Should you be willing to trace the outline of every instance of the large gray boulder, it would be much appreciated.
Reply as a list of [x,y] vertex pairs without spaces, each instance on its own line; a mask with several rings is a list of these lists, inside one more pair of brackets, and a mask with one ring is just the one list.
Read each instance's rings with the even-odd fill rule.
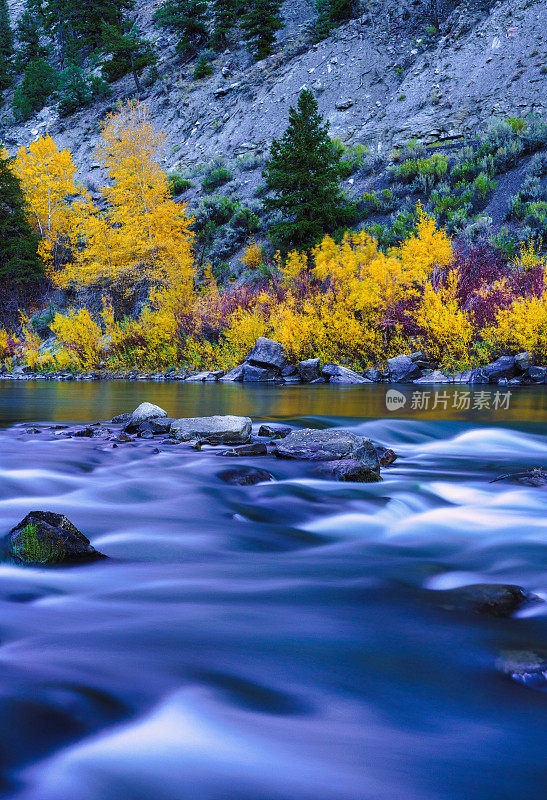
[[320,358],[312,358],[306,360],[300,361],[297,366],[298,375],[303,382],[311,382],[320,377],[321,372],[320,369]]
[[452,383],[453,379],[450,378],[445,375],[439,370],[434,370],[413,381],[414,384],[433,384]]
[[350,384],[359,384],[372,383],[372,381],[359,374],[353,370],[342,366],[331,363],[328,363],[322,366],[321,374],[331,383]]
[[222,376],[217,379],[221,382],[240,382],[243,380],[244,372],[244,365],[238,365],[232,369],[227,372]]
[[387,361],[390,380],[394,383],[412,382],[421,377],[421,370],[417,363],[409,356],[405,355],[401,355],[391,358]]
[[167,412],[158,406],[147,402],[143,402],[133,412],[128,422],[125,427],[125,431],[129,433],[136,432],[143,422],[154,418],[167,417]]
[[530,352],[525,351],[517,354],[514,358],[515,367],[519,373],[526,372],[533,364],[533,358]]
[[202,439],[214,444],[245,444],[249,440],[252,427],[251,418],[231,415],[221,416],[216,415],[208,417],[184,418],[175,420],[170,426],[170,436],[179,441],[188,441],[196,439]]
[[514,377],[516,371],[515,366],[515,360],[513,356],[502,356],[493,362],[481,368],[481,373],[487,376],[490,382],[494,382],[501,378],[505,378],[509,379]]
[[276,446],[276,456],[280,458],[299,459],[318,461],[338,461],[344,459],[358,461],[379,475],[380,467],[377,451],[370,439],[345,430],[337,429],[316,430],[312,429],[302,429],[293,432],[284,439],[279,441]]
[[3,559],[30,566],[86,563],[106,558],[106,556],[96,550],[89,541],[70,521],[67,517],[59,513],[43,511],[32,511],[0,541],[0,551]]
[[266,337],[259,337],[257,340],[253,349],[248,355],[245,360],[249,364],[260,367],[273,368],[280,370],[287,363],[287,355],[282,345]]
[[261,367],[246,363],[244,366],[243,375],[243,382],[274,382],[280,379],[279,377],[280,373],[276,368]]

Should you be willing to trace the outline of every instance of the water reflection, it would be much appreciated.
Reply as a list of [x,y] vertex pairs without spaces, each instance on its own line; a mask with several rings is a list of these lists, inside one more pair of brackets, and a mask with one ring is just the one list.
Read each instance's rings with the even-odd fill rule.
[[[139,382],[16,382],[0,381],[0,421],[4,423],[45,420],[62,421],[73,420],[90,421],[108,419],[116,414],[131,410],[144,400],[158,404],[174,417],[189,417],[216,414],[240,414],[263,419],[291,419],[312,417],[367,419],[387,417],[422,420],[446,420],[500,424],[518,422],[547,423],[547,386],[516,387],[479,385],[474,387],[397,385],[336,386],[332,385],[298,386]],[[406,402],[402,408],[390,411],[386,406],[386,393],[392,389],[402,393]],[[461,397],[469,392],[469,409]],[[510,395],[508,402],[502,400],[508,391]],[[502,397],[496,401],[498,391]]]

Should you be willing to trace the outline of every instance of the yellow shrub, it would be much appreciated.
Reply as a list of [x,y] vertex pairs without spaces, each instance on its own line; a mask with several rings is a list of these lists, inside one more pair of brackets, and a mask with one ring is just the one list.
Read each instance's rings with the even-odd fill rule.
[[474,334],[471,322],[467,314],[460,309],[456,298],[457,284],[457,275],[455,271],[450,272],[446,285],[436,290],[430,284],[426,285],[423,298],[417,313],[416,323],[426,331],[419,339],[419,345],[424,351],[428,357],[439,363],[440,367],[449,370],[458,370],[469,357]]
[[496,323],[482,331],[483,338],[495,349],[509,351],[514,353],[526,350],[533,352],[537,359],[543,363],[547,362],[547,292],[540,298],[535,297],[521,298],[514,301],[510,308],[500,310],[497,315]]
[[241,258],[241,262],[250,270],[256,270],[264,263],[264,251],[262,245],[255,240],[250,240]]
[[74,367],[80,369],[88,370],[97,368],[102,359],[103,348],[102,333],[100,326],[94,321],[86,308],[78,310],[70,310],[67,315],[56,314],[51,327],[52,332],[56,335],[62,346],[62,350],[55,356],[59,366],[64,367]]

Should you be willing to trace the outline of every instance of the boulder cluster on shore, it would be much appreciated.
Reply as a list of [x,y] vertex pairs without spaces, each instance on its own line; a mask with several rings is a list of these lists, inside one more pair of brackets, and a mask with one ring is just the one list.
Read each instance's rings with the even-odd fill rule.
[[534,365],[530,352],[522,352],[515,355],[500,356],[496,361],[482,367],[461,371],[454,375],[447,375],[426,360],[422,352],[403,354],[388,359],[386,368],[371,367],[361,374],[350,368],[332,363],[322,363],[319,358],[311,358],[292,365],[282,344],[260,336],[243,363],[229,370],[205,370],[196,373],[173,367],[163,372],[140,372],[136,369],[118,372],[101,369],[90,372],[77,373],[67,370],[55,372],[34,372],[30,367],[16,366],[10,371],[4,365],[0,370],[0,379],[13,380],[29,380],[33,379],[66,381],[73,380],[147,380],[158,381],[272,383],[279,384],[361,384],[384,383],[446,384],[485,384],[489,383],[513,385],[538,384],[547,384],[547,366]]

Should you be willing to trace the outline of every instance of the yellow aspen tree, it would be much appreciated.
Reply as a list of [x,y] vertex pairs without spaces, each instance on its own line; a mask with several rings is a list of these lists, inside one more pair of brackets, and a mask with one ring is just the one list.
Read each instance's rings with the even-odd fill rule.
[[151,123],[148,110],[144,104],[133,100],[106,118],[101,131],[102,141],[97,153],[110,178],[110,184],[101,190],[106,207],[103,212],[91,203],[81,207],[81,216],[75,219],[72,230],[75,258],[57,277],[59,284],[80,286],[114,284],[129,290],[140,281],[150,282],[154,288],[151,297],[153,304],[167,299],[167,295],[188,298],[193,288],[194,271],[192,250],[193,236],[190,230],[192,220],[186,212],[186,205],[177,204],[171,197],[167,176],[158,164],[165,138]]
[[76,197],[87,198],[85,188],[75,182],[76,167],[69,149],[60,150],[50,136],[46,135],[31,143],[27,148],[21,147],[14,162],[14,171],[19,178],[26,196],[31,219],[42,239],[40,253],[46,264],[54,268],[58,266],[60,249],[67,244],[67,238],[72,224],[71,220],[74,210],[72,203]]

